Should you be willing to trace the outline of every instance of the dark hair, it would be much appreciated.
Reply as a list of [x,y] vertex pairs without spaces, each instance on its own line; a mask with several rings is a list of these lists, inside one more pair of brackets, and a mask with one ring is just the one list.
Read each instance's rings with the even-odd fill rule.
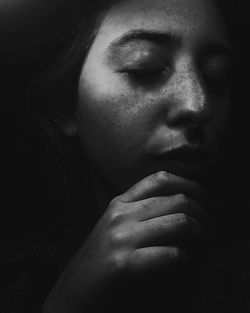
[[54,144],[58,144],[58,130],[55,126],[55,123],[59,117],[59,114],[69,114],[74,111],[77,98],[77,94],[78,82],[82,64],[95,37],[100,23],[107,8],[109,2],[107,1],[105,5],[99,5],[98,9],[94,6],[83,6],[80,12],[76,14],[72,17],[56,40],[58,49],[54,52],[55,56],[50,59],[42,72],[38,74],[36,79],[34,79],[29,87],[28,96],[28,109],[34,122],[49,136],[49,140],[52,140]]
[[[69,114],[73,114],[77,101],[77,93],[79,77],[83,62],[96,35],[100,24],[108,8],[114,1],[109,0],[97,5],[98,0],[92,0],[92,6],[88,0],[87,4],[81,1],[76,14],[70,18],[61,33],[57,36],[53,55],[45,64],[42,71],[38,72],[29,86],[27,94],[27,110],[31,120],[35,127],[38,138],[40,148],[39,163],[40,167],[39,169],[42,188],[46,188],[44,196],[47,200],[46,208],[44,213],[49,212],[52,208],[54,217],[67,223],[78,214],[82,215],[82,208],[78,210],[82,203],[82,190],[85,190],[84,201],[88,201],[87,196],[91,197],[91,187],[89,183],[86,165],[87,161],[84,154],[81,150],[81,145],[77,139],[68,139],[61,131],[57,123],[60,118]],[[91,224],[90,220],[95,216],[96,212],[87,212],[85,207],[85,212],[88,217],[88,222],[83,228],[87,231]],[[56,221],[52,220],[46,223],[50,224]]]

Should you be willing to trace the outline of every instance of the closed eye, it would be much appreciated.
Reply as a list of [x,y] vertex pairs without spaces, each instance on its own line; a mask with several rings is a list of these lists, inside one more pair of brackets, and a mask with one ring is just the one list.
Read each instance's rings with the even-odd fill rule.
[[133,69],[125,70],[124,73],[127,73],[128,77],[133,83],[142,85],[146,86],[151,85],[149,86],[153,87],[158,84],[159,84],[165,79],[168,72],[169,71],[165,68],[141,68],[137,69]]

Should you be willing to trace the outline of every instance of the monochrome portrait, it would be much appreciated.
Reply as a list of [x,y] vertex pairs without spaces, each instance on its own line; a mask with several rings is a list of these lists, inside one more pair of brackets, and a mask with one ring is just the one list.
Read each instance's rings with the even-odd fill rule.
[[248,19],[245,5],[228,0],[43,0],[0,0],[1,81],[2,145],[2,180],[3,184],[1,237],[1,285],[4,290],[1,313],[69,313],[138,312],[250,313],[250,238],[248,212],[249,208],[248,97]]

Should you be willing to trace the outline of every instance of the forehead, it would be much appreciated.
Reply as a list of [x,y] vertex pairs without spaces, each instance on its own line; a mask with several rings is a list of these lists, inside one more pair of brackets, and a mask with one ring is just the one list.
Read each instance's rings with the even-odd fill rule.
[[125,33],[131,31],[138,29],[148,31],[170,32],[180,35],[190,43],[194,37],[196,41],[202,40],[213,41],[226,44],[226,37],[224,25],[219,11],[212,0],[124,0],[117,3],[109,9],[102,23],[96,38],[95,42],[101,44],[102,48],[108,45],[111,41]]

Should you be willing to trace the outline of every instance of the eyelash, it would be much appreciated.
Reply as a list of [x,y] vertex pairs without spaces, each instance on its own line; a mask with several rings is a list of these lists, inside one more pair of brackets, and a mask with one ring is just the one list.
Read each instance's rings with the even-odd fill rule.
[[136,83],[144,85],[147,85],[147,83],[154,84],[159,83],[165,78],[168,71],[168,69],[166,68],[158,68],[154,69],[148,68],[150,69],[144,68],[141,68],[137,69],[133,69],[125,70],[124,73],[126,73],[129,77],[129,79]]
[[[153,88],[159,85],[166,80],[169,75],[170,71],[168,67],[164,67],[160,68],[132,68],[127,70],[121,71],[127,74],[130,81],[134,84]],[[230,83],[230,73],[217,73],[218,76],[216,77],[215,73],[209,73],[201,71],[205,82],[208,88],[218,93],[222,92],[227,89]]]

